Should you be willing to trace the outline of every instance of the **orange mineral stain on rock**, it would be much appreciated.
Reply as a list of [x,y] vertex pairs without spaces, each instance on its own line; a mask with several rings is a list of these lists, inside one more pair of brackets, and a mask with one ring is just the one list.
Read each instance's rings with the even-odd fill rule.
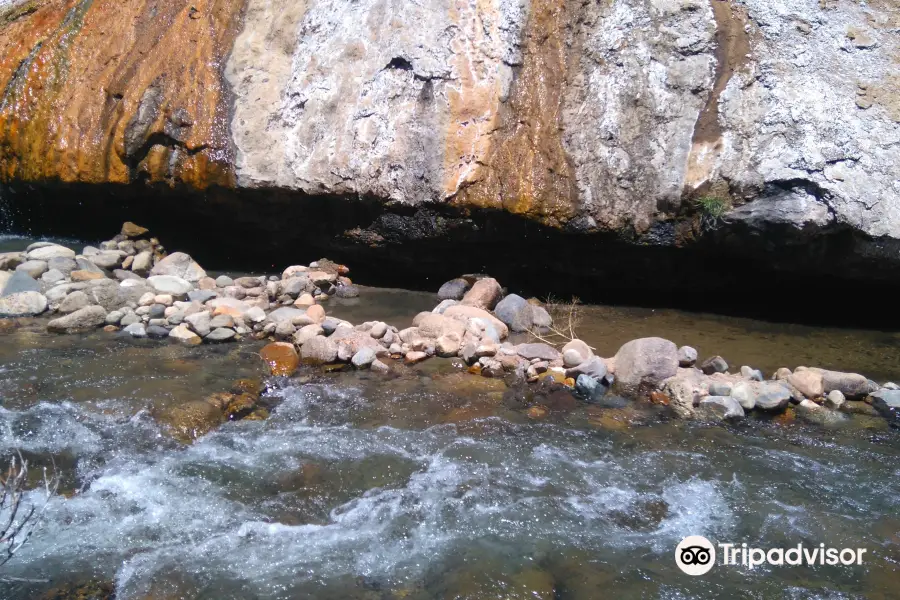
[[227,122],[229,97],[220,71],[238,30],[244,0],[48,0],[31,13],[5,24],[0,19],[0,84],[5,90],[0,101],[0,176],[4,179],[127,183],[140,179],[203,189],[212,185],[233,186],[232,151]]
[[576,196],[574,173],[562,143],[562,112],[567,73],[567,50],[565,39],[567,16],[566,3],[559,0],[533,0],[523,36],[522,53],[523,62],[507,98],[501,103],[502,85],[495,79],[492,86],[471,76],[464,65],[456,64],[460,77],[459,94],[449,94],[451,119],[447,135],[445,192],[456,206],[500,209],[558,226],[574,214]]

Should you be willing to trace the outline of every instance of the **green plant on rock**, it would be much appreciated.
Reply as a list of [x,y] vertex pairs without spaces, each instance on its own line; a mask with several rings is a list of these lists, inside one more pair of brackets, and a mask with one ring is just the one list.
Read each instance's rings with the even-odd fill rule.
[[694,205],[700,214],[701,226],[704,231],[716,229],[724,219],[725,216],[732,207],[731,200],[725,197],[711,195],[704,195],[694,201]]

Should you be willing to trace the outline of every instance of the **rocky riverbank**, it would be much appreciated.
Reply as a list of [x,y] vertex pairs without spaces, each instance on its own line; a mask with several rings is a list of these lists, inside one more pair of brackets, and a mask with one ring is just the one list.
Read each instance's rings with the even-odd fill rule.
[[[111,335],[164,339],[188,345],[236,342],[246,339],[271,341],[259,352],[273,376],[292,376],[301,363],[369,370],[386,375],[435,357],[454,359],[472,375],[508,381],[507,400],[538,419],[562,396],[613,410],[627,402],[652,403],[671,416],[687,419],[732,421],[750,416],[794,415],[822,426],[837,426],[851,414],[881,415],[896,426],[900,409],[900,389],[892,383],[878,384],[862,375],[805,367],[779,369],[769,377],[748,366],[732,370],[723,358],[715,355],[698,363],[698,350],[660,338],[642,338],[625,343],[613,357],[601,357],[571,329],[565,336],[542,304],[505,291],[496,279],[478,275],[466,275],[441,285],[434,310],[417,314],[410,327],[401,329],[380,320],[356,324],[327,315],[328,298],[352,298],[359,295],[346,267],[325,259],[306,265],[290,265],[278,276],[212,277],[186,253],[167,251],[144,227],[125,222],[119,235],[97,247],[86,246],[80,254],[59,244],[36,242],[20,252],[0,253],[0,319],[48,317],[47,330],[57,333],[79,333],[102,328]],[[234,396],[247,406],[224,402],[218,409],[227,415],[266,417],[239,393]],[[513,344],[509,335],[533,339]]]

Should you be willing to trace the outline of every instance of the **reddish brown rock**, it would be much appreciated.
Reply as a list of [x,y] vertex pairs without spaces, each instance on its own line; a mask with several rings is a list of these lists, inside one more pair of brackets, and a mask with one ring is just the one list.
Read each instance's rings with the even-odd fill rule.
[[299,355],[292,344],[284,342],[275,342],[267,345],[260,350],[260,356],[266,363],[272,376],[290,376],[295,372],[299,365]]

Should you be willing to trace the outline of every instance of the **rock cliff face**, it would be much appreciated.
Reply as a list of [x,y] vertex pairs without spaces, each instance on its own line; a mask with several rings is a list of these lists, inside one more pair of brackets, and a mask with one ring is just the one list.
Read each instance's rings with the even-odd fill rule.
[[[365,204],[362,218],[341,220],[340,242],[379,246],[447,234],[448,222],[476,229],[492,214],[511,215],[546,232],[607,241],[639,247],[692,248],[770,261],[772,268],[835,274],[844,279],[896,279],[900,266],[900,8],[891,0],[468,0],[358,0],[33,0],[0,4],[0,173],[19,208],[46,201],[61,204],[60,189],[91,195],[85,184],[128,184],[118,195],[156,193],[185,200],[183,206],[230,201],[229,208],[256,201],[268,211],[319,199]],[[53,200],[36,200],[42,190],[53,190]]]

